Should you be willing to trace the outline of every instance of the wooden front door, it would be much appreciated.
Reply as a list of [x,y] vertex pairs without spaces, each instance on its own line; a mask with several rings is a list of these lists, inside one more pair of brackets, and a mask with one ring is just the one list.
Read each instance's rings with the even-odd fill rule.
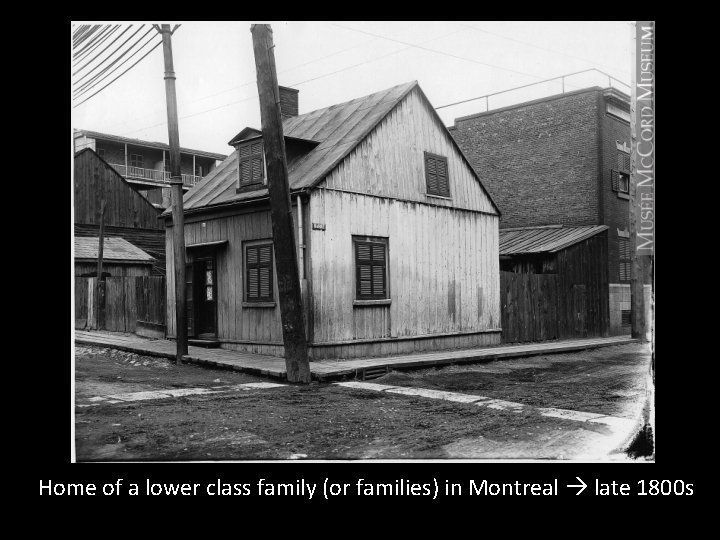
[[215,257],[209,257],[196,260],[194,264],[195,298],[195,323],[197,336],[201,338],[213,337],[217,337],[217,295]]

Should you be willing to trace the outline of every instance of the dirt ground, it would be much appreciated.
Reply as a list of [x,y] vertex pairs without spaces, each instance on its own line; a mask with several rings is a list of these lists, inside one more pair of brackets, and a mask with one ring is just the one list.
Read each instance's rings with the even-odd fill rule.
[[[315,460],[475,458],[491,459],[567,459],[602,458],[613,451],[618,444],[608,426],[540,416],[533,408],[520,413],[482,408],[469,404],[353,389],[323,382],[305,385],[112,404],[76,408],[75,427],[77,461],[183,461],[311,459]],[[627,345],[582,352],[389,374],[371,382],[437,389],[487,396],[536,406],[555,407],[627,417],[636,415],[642,403],[649,355],[640,345]],[[269,379],[190,365],[177,366],[169,361],[101,348],[76,347],[76,400],[80,404],[95,396],[173,388],[197,388],[265,381]]]

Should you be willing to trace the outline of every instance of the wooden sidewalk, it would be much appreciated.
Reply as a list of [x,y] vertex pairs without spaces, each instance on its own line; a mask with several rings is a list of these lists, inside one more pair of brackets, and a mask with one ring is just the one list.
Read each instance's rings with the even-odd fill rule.
[[[512,358],[575,351],[638,342],[627,335],[604,338],[581,339],[459,350],[412,354],[388,357],[347,360],[324,360],[310,363],[312,379],[322,381],[347,378],[366,378],[366,373],[397,369],[421,368],[464,363],[485,362],[502,358]],[[211,349],[189,346],[186,362],[209,365],[274,378],[285,379],[286,374],[284,358],[220,349]],[[160,339],[149,339],[134,335],[95,331],[75,331],[75,343],[112,348],[144,355],[175,359],[175,341]]]

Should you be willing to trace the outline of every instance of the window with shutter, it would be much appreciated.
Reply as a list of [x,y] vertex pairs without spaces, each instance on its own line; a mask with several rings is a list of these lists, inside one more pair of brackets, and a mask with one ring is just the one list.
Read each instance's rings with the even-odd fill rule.
[[631,260],[630,243],[629,239],[625,238],[618,238],[619,253],[618,257],[619,261],[619,281],[630,281],[631,278],[630,271]]
[[255,141],[244,144],[238,148],[238,164],[239,186],[251,185],[264,182],[264,163],[263,146],[261,141]]
[[387,283],[387,239],[372,237],[353,237],[355,252],[356,278],[356,299],[361,300],[389,299]]
[[246,278],[245,293],[245,302],[269,302],[273,301],[273,243],[261,243],[259,244],[246,245],[245,250],[245,274]]
[[450,197],[449,181],[447,161],[446,157],[440,156],[426,152],[424,153],[427,190],[428,195],[433,195],[445,197]]
[[629,193],[630,175],[630,154],[624,151],[618,150],[616,157],[616,168],[611,170],[611,189],[616,192],[623,193]]

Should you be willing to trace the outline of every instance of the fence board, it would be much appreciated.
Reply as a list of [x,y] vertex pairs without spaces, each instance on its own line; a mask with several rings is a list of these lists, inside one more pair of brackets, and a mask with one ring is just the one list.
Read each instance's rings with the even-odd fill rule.
[[[164,276],[132,276],[128,277],[106,277],[105,314],[105,325],[103,329],[120,332],[136,332],[138,321],[160,326],[165,326],[165,299],[166,295],[165,280]],[[76,328],[97,329],[97,324],[95,316],[94,295],[94,290],[96,278],[85,278],[75,277],[75,312]]]

